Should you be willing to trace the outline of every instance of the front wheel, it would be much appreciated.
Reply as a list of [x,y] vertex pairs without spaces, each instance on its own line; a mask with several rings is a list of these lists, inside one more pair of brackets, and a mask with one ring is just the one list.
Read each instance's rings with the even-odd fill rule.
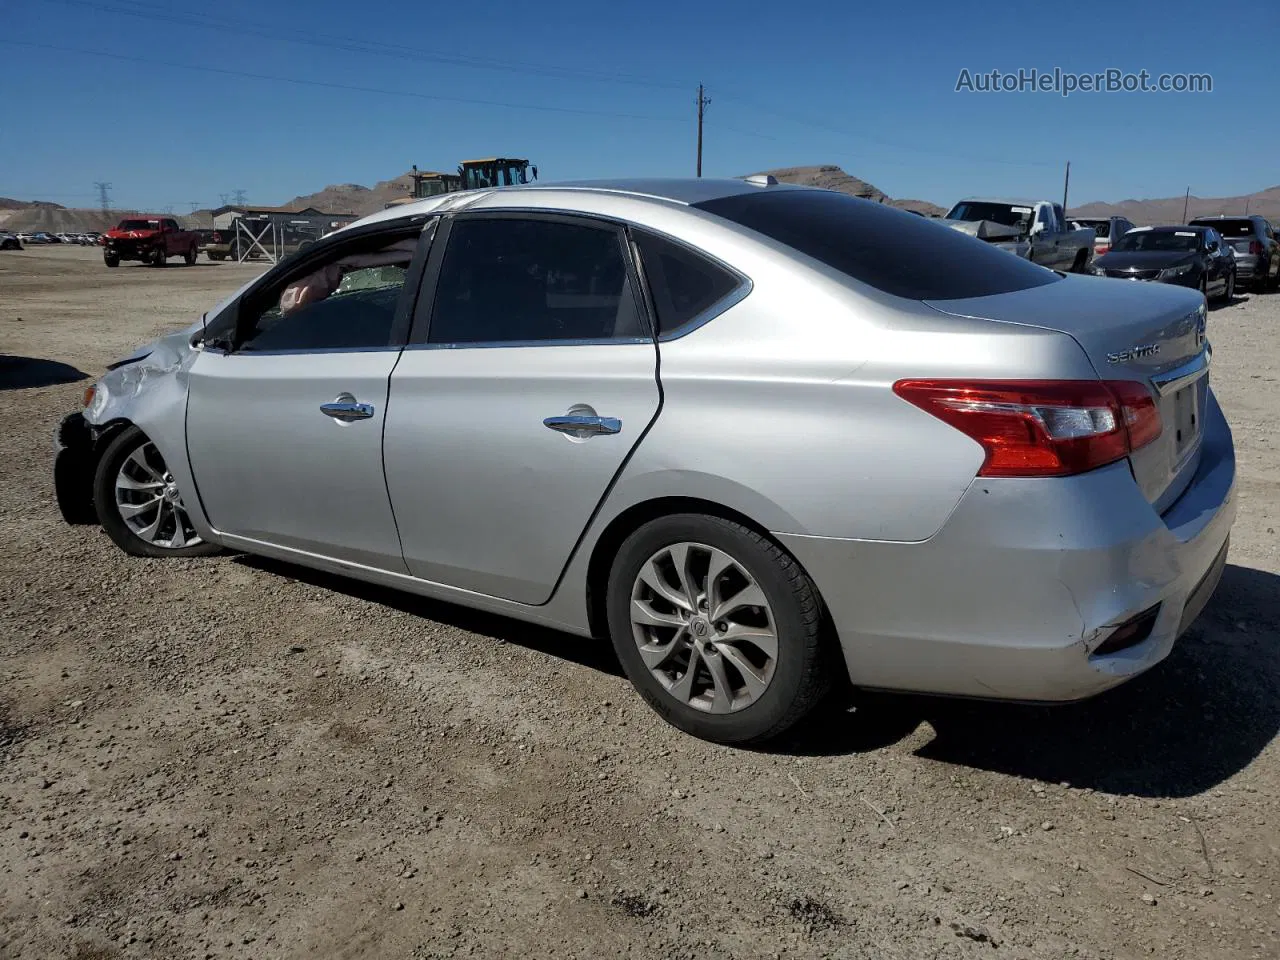
[[824,631],[821,602],[814,584],[794,560],[771,541],[743,525],[712,516],[685,514],[656,519],[639,528],[622,545],[612,565],[606,599],[611,640],[628,678],[655,711],[674,726],[702,739],[729,744],[761,743],[775,738],[808,715],[829,690],[834,672]]
[[104,259],[105,266],[109,268],[117,268],[120,264],[120,260],[118,256],[114,256],[106,255]]
[[214,555],[221,548],[203,540],[192,526],[173,476],[156,447],[140,429],[129,426],[108,446],[98,465],[94,481],[94,502],[100,523],[113,542],[128,554],[145,557],[188,557]]
[[152,264],[157,267],[162,267],[166,266],[167,256],[166,250],[162,247],[158,247],[153,253]]

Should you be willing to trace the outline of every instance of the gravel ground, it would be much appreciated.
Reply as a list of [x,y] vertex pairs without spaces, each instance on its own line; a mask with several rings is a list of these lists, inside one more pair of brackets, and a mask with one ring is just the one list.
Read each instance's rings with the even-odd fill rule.
[[51,435],[89,381],[131,347],[193,317],[262,268],[233,265],[103,268],[94,249],[36,249],[0,255],[0,354],[35,361],[0,366],[0,393],[7,413],[0,455],[0,956],[42,958],[562,957],[1111,958],[1272,958],[1280,956],[1280,806],[1277,545],[1280,294],[1242,297],[1211,315],[1216,388],[1237,434],[1241,506],[1229,566],[1217,596],[1171,657],[1148,675],[1085,704],[1046,709],[883,696],[842,703],[770,753],[709,746],[670,729],[631,692],[607,646],[250,557],[155,562],[125,557],[96,529],[63,525],[51,497]]

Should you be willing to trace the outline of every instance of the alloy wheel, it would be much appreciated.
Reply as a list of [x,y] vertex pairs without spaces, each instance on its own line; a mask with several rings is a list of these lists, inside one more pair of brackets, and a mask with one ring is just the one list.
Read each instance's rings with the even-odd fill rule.
[[777,666],[778,640],[775,617],[760,585],[742,565],[722,550],[700,543],[680,542],[660,549],[643,564],[633,584],[630,607],[632,633],[644,664],[674,699],[695,709],[714,714],[734,713],[756,703],[768,688]]
[[195,546],[203,542],[192,526],[181,499],[176,482],[153,443],[146,442],[135,449],[122,463],[114,483],[116,509],[129,530],[140,539],[157,547],[172,549]]

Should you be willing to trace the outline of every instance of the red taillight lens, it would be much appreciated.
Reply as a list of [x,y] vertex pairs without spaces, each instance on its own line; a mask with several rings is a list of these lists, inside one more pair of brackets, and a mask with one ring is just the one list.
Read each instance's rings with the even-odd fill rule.
[[1110,251],[1110,244],[1107,242],[1097,242],[1095,245],[1095,255],[1098,256],[1104,255]]
[[1161,431],[1160,416],[1150,392],[1143,383],[1126,381],[1011,381],[901,380],[894,384],[894,393],[973,438],[987,453],[978,475],[990,477],[1042,477],[1078,474],[1115,461],[1157,438]]
[[1254,240],[1249,243],[1249,253],[1252,255],[1261,255],[1263,252],[1263,247],[1261,241]]

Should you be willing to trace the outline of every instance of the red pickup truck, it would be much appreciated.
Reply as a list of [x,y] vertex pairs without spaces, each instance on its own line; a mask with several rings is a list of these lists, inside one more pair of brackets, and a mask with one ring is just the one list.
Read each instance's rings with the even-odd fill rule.
[[189,266],[195,264],[198,252],[199,236],[196,232],[183,230],[173,218],[141,216],[123,219],[117,226],[108,231],[103,239],[105,265],[110,268],[118,267],[121,261],[139,261],[163,267],[168,257],[181,255]]

